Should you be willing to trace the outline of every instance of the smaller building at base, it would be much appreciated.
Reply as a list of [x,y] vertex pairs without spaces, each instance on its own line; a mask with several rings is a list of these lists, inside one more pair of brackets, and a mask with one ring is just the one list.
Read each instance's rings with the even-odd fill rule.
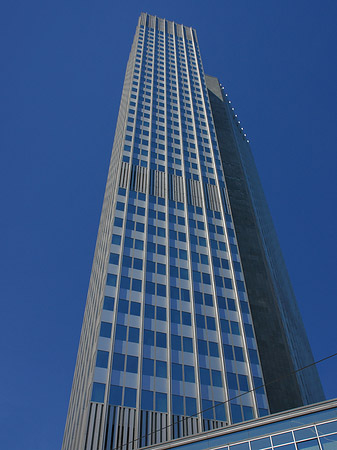
[[183,450],[300,450],[337,450],[337,399],[335,399],[271,415],[224,428],[202,433],[192,437],[177,439],[165,444],[146,447],[146,449],[164,450],[168,449]]

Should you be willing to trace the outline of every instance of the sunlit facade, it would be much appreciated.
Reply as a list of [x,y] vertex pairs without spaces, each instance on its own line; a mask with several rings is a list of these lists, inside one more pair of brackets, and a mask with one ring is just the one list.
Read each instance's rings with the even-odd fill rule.
[[[239,244],[236,229],[237,216],[232,213],[231,191],[227,188],[225,152],[221,138],[221,117],[211,110],[210,95],[216,95],[225,106],[225,97],[218,82],[210,78],[206,82],[195,30],[142,13],[137,27],[127,67],[89,289],[63,444],[63,449],[127,449],[147,446],[262,417],[270,413],[268,400],[273,402],[273,410],[282,409],[273,393],[263,388],[265,371],[269,380],[278,376],[277,362],[274,372],[260,363],[268,358],[268,349],[261,340],[262,354],[256,331],[256,301],[250,302],[241,252],[250,252]],[[296,386],[300,405],[307,402]],[[249,279],[254,278],[248,263],[247,270]],[[287,349],[287,332],[281,342]],[[279,329],[283,321],[277,318]]]

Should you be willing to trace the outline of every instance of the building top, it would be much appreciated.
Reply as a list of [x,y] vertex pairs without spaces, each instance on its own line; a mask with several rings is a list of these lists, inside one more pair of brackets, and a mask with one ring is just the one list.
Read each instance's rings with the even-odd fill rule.
[[179,37],[183,37],[183,32],[185,31],[187,39],[193,39],[193,36],[196,40],[196,32],[194,28],[190,27],[171,21],[154,16],[147,13],[142,12],[139,19],[138,25],[140,26],[142,25],[146,27],[155,29],[159,31],[165,32],[169,34],[175,34]]

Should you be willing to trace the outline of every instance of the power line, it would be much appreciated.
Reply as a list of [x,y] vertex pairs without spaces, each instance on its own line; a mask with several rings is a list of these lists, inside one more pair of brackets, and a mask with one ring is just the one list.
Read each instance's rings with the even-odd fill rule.
[[[308,365],[288,373],[267,383],[261,385],[222,402],[220,402],[215,405],[198,412],[193,415],[188,417],[197,417],[202,414],[209,410],[214,409],[218,406],[226,404],[236,399],[253,392],[264,387],[271,385],[289,377],[301,371],[325,361],[333,357],[337,356],[337,352],[314,362]],[[159,432],[167,429],[185,420],[185,417],[170,424],[153,431],[149,433],[143,435],[119,446],[114,448],[113,450],[117,450],[142,439]]]

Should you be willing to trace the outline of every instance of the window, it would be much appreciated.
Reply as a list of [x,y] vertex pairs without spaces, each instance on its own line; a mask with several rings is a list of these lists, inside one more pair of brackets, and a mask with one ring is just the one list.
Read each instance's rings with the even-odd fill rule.
[[119,263],[119,255],[115,253],[111,253],[110,255],[109,262],[111,264],[118,265]]
[[185,289],[182,288],[181,291],[181,300],[184,301],[189,302],[190,300],[189,291]]
[[156,396],[155,397],[156,403],[155,407],[156,411],[163,412],[167,412],[167,394],[158,392],[156,392]]
[[187,337],[183,337],[183,350],[186,352],[193,353],[193,343],[191,338]]
[[166,266],[164,264],[158,263],[157,264],[157,273],[159,274],[166,275]]
[[114,224],[115,227],[122,227],[123,225],[123,219],[119,218],[120,217],[115,217]]
[[[250,356],[251,363],[255,364],[259,364],[258,355],[256,350],[252,349],[248,349],[249,353],[249,358]],[[235,348],[239,348],[241,347],[237,347]],[[243,355],[242,356],[243,358]]]
[[118,303],[118,312],[121,313],[126,314],[128,313],[129,303],[127,300],[120,299]]
[[165,297],[166,295],[166,286],[162,284],[157,283],[156,287],[157,293],[158,296],[162,296]]
[[91,401],[95,402],[99,402],[103,403],[104,402],[105,388],[105,384],[99,383],[93,383]]
[[111,336],[111,330],[112,326],[111,323],[105,322],[101,322],[100,335],[102,337],[110,338]]
[[142,280],[136,279],[132,279],[132,290],[137,292],[141,292],[142,288]]
[[143,374],[146,375],[153,376],[154,374],[154,361],[153,359],[143,358],[143,364],[142,368],[143,370]]
[[130,284],[131,280],[129,277],[122,276],[121,279],[121,285],[120,283],[121,288],[125,289],[129,289],[130,288]]
[[206,273],[202,273],[202,275],[203,283],[206,284],[210,285],[211,283],[210,279],[210,275]]
[[122,266],[127,268],[131,268],[132,266],[132,258],[128,256],[124,255],[123,257]]
[[215,342],[209,342],[209,344],[210,356],[217,357],[219,356],[218,348],[218,344]]
[[144,341],[146,345],[154,345],[154,332],[150,330],[146,330],[145,328],[144,333]]
[[198,339],[198,350],[199,354],[204,355],[208,355],[207,342],[207,341],[200,339]]
[[[244,362],[244,358],[243,349],[244,348],[235,346],[234,347],[235,358],[237,361]],[[255,349],[254,351],[256,352]]]
[[171,334],[171,346],[172,350],[182,351],[181,350],[181,337],[177,335]]
[[147,281],[146,284],[146,293],[148,294],[150,294],[154,295],[155,293],[155,283],[154,283]]
[[207,328],[210,330],[214,330],[216,329],[215,324],[215,319],[212,317],[207,316],[206,318],[207,324]]
[[167,378],[167,364],[165,361],[161,361],[157,360],[156,363],[156,376],[159,377],[163,378]]
[[139,328],[131,327],[129,327],[129,342],[139,343]]
[[236,335],[240,335],[239,324],[238,322],[232,321],[231,322],[231,330],[232,334]]
[[125,204],[122,202],[117,202],[116,206],[116,210],[123,211],[124,211],[125,207]]
[[221,372],[217,370],[212,370],[212,380],[213,386],[222,387],[222,385]]
[[112,367],[113,370],[122,371],[124,371],[124,369],[125,355],[117,353],[114,353]]
[[232,283],[231,279],[227,278],[224,278],[225,286],[225,288],[229,289],[233,289],[232,284]]
[[120,386],[111,385],[110,388],[109,400],[109,404],[116,405],[121,405],[122,403],[122,394],[123,388]]
[[194,367],[192,366],[185,365],[184,368],[184,376],[185,382],[190,382],[194,383],[195,381]]
[[184,398],[181,396],[177,395],[173,395],[172,398],[172,402],[173,414],[180,415],[184,415]]
[[140,316],[140,310],[141,306],[140,303],[135,302],[131,302],[130,314],[132,315],[139,316]]
[[166,247],[163,245],[158,244],[157,247],[157,253],[161,255],[166,255]]
[[145,410],[153,410],[153,393],[152,391],[142,390],[141,403],[141,408]]
[[117,276],[113,274],[108,274],[107,277],[107,281],[106,283],[107,285],[115,287],[117,282]]
[[135,249],[139,250],[143,250],[144,244],[145,243],[141,240],[137,239],[135,239]]
[[196,399],[191,397],[187,397],[185,398],[186,406],[186,415],[191,416],[196,415],[197,411],[196,404]]
[[213,306],[213,299],[212,295],[208,294],[204,294],[205,305],[209,306]]
[[172,378],[173,380],[182,381],[183,379],[182,368],[182,364],[172,363]]
[[114,299],[113,297],[105,296],[104,298],[104,302],[103,309],[113,311],[114,309]]
[[126,337],[127,327],[123,325],[118,324],[116,327],[116,331],[115,338],[118,340],[126,340]]
[[156,316],[157,320],[166,321],[166,308],[157,306],[156,311]]
[[201,368],[200,369],[200,378],[201,384],[207,385],[211,385],[210,374],[209,369]]
[[244,392],[245,392],[249,391],[248,380],[247,376],[239,374],[238,376],[239,380],[240,390]]
[[191,314],[188,312],[184,312],[183,310],[182,315],[182,324],[184,325],[191,326]]
[[132,373],[137,373],[138,371],[138,357],[132,356],[127,356],[127,358],[126,371]]
[[156,346],[159,347],[166,348],[166,333],[158,332],[156,332]]
[[143,269],[143,262],[142,260],[138,258],[134,258],[133,263],[133,265],[134,269],[141,270]]
[[124,396],[124,406],[131,407],[136,407],[136,403],[137,391],[136,389],[126,387],[125,389]]
[[108,367],[109,352],[98,350],[97,352],[96,365],[97,367],[106,368]]
[[189,279],[188,274],[188,270],[183,268],[180,268],[180,278],[183,279],[187,280]]
[[227,372],[227,380],[229,389],[238,390],[238,386],[236,374],[235,373]]

